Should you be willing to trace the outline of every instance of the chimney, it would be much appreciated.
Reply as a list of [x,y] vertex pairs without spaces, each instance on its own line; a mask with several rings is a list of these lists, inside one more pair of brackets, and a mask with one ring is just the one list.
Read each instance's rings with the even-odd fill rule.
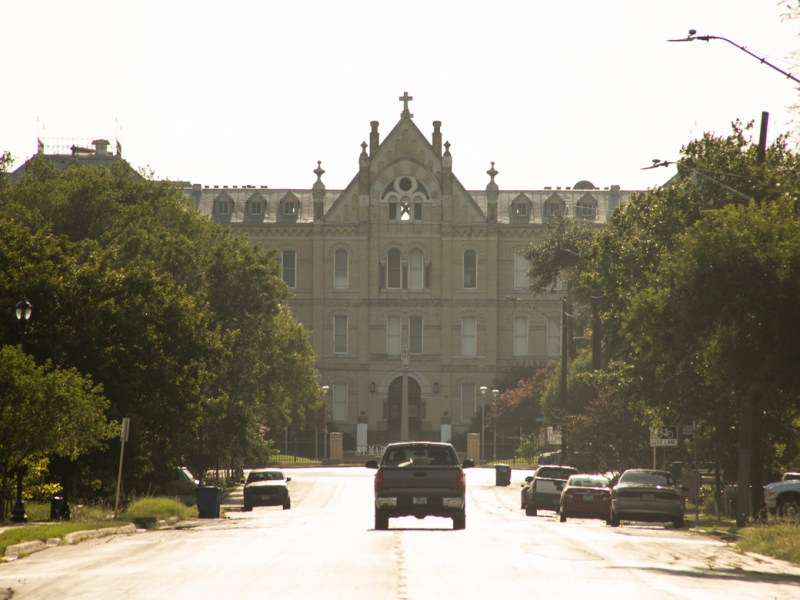
[[92,142],[95,148],[95,155],[104,155],[102,156],[108,155],[108,151],[109,141],[104,139],[97,139]]
[[435,153],[438,157],[442,157],[442,145],[441,122],[442,121],[433,121],[432,147]]
[[378,148],[379,144],[379,136],[378,129],[379,121],[371,121],[370,146],[370,156],[374,155]]

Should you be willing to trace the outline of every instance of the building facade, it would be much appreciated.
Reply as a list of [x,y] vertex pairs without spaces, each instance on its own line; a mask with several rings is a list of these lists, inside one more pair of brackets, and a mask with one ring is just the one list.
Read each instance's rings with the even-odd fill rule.
[[374,120],[350,184],[344,190],[327,190],[320,163],[314,172],[317,178],[310,189],[272,189],[265,187],[212,187],[188,184],[184,191],[200,212],[246,234],[254,242],[277,253],[285,283],[292,289],[291,311],[310,332],[332,420],[358,450],[400,439],[450,440],[466,434],[475,418],[494,400],[490,391],[499,375],[513,366],[536,365],[561,355],[561,292],[529,295],[526,261],[519,253],[542,234],[549,218],[557,212],[599,225],[632,194],[614,186],[601,190],[586,180],[566,188],[517,191],[499,190],[492,162],[485,190],[467,191],[455,175],[449,143],[442,143],[441,121],[434,121],[430,140],[418,129],[408,108],[409,96],[404,94],[401,118],[383,140]]

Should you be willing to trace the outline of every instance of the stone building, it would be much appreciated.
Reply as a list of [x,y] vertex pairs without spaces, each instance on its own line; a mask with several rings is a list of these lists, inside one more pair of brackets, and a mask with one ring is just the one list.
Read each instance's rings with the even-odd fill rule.
[[467,191],[456,177],[449,142],[444,142],[440,121],[434,121],[429,141],[415,123],[404,93],[401,118],[381,141],[378,122],[372,121],[368,144],[364,141],[353,181],[343,190],[326,190],[320,163],[314,172],[317,178],[310,189],[272,189],[265,187],[215,187],[191,185],[185,190],[199,211],[248,235],[252,241],[277,252],[284,279],[293,292],[291,311],[309,329],[334,424],[360,450],[402,438],[448,440],[464,435],[484,407],[494,400],[490,391],[499,374],[513,366],[536,365],[561,355],[561,292],[533,296],[528,294],[527,261],[518,253],[541,234],[550,216],[557,212],[600,225],[631,194],[615,186],[601,190],[584,180],[571,187],[534,190],[501,190],[495,181],[497,173],[492,162],[485,190]]

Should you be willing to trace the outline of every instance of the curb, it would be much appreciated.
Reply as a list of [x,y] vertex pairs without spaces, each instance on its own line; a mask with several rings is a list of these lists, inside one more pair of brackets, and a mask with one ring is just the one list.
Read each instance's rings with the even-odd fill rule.
[[[65,544],[74,544],[89,539],[94,539],[119,534],[126,534],[135,533],[137,530],[133,523],[125,526],[104,528],[91,530],[78,531],[65,535],[63,542]],[[4,558],[9,561],[18,559],[33,553],[41,551],[51,547],[62,545],[61,539],[57,538],[49,538],[46,543],[40,540],[25,542],[8,546],[5,551]]]

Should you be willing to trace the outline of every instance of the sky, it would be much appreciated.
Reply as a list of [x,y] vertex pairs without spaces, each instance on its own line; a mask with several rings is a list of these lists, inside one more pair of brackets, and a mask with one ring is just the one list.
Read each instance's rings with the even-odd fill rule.
[[17,167],[36,152],[39,137],[50,147],[103,138],[120,142],[124,159],[156,177],[209,185],[307,189],[314,184],[317,161],[321,161],[327,189],[343,189],[357,173],[361,142],[369,142],[370,121],[377,120],[382,141],[399,121],[403,106],[399,99],[407,91],[415,124],[430,141],[433,121],[441,120],[443,140],[450,141],[454,175],[470,190],[484,190],[494,161],[500,190],[532,190],[591,181],[595,186],[639,190],[660,186],[674,173],[674,168],[643,170],[653,159],[678,160],[682,146],[708,132],[727,136],[734,120],[754,121],[756,141],[762,110],[770,113],[768,140],[792,131],[800,138],[800,113],[789,108],[800,101],[795,83],[724,40],[669,43],[695,29],[697,34],[725,37],[785,70],[800,76],[800,20],[784,20],[779,0],[502,0],[484,1],[460,0],[224,0],[17,0],[5,2],[0,13],[0,64],[4,91],[0,96],[0,151],[10,151]]

